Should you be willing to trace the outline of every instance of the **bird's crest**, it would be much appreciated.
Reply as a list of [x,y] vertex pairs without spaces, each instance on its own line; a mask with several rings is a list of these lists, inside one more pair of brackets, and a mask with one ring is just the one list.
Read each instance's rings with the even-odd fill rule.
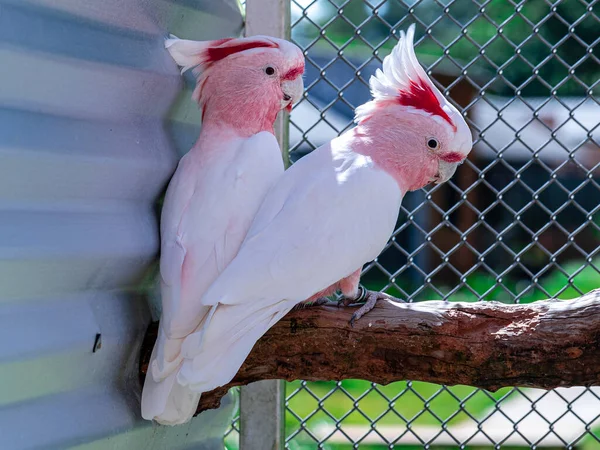
[[165,40],[165,47],[169,52],[171,56],[181,68],[181,74],[192,68],[197,80],[197,84],[191,97],[198,102],[202,104],[202,93],[207,77],[205,74],[209,68],[217,62],[222,60],[231,55],[251,50],[266,48],[279,48],[277,43],[265,36],[258,36],[242,38],[228,38],[210,41],[198,41],[184,40],[171,35],[170,38]]
[[456,129],[456,125],[451,120],[446,100],[436,87],[418,62],[414,49],[414,38],[415,24],[408,28],[406,34],[400,30],[400,40],[389,55],[384,58],[383,65],[383,70],[377,69],[375,75],[370,78],[371,92],[374,100],[357,108],[355,121],[359,123],[370,117],[378,106],[387,103],[395,103],[408,107],[413,111],[439,117]]
[[215,63],[233,54],[239,53],[248,50],[262,48],[279,48],[278,44],[266,37],[258,36],[243,38],[231,38],[209,41],[195,41],[179,39],[171,34],[170,38],[165,40],[165,47],[169,52],[174,60],[181,68],[182,73],[190,69],[195,69],[195,74],[197,75],[209,68]]

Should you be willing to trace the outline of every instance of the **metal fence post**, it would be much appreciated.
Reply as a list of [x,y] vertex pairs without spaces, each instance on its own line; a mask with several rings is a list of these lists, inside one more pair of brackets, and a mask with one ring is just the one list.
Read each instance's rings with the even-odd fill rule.
[[[285,423],[284,416],[285,386],[283,380],[257,382],[241,388],[240,399],[240,450],[278,450],[283,449],[285,441]],[[246,35],[250,36],[259,34],[288,39],[290,38],[290,5],[289,0],[246,0]],[[280,144],[284,161],[287,167],[289,160],[288,135],[289,118],[287,113],[282,113],[278,116],[275,126],[275,134]]]
[[[246,9],[245,32],[246,36],[261,35],[267,35],[290,40],[291,35],[290,16],[290,0],[247,0],[245,5]],[[276,136],[280,144],[285,165],[289,166],[289,115],[285,112],[281,112],[277,118],[274,128]]]

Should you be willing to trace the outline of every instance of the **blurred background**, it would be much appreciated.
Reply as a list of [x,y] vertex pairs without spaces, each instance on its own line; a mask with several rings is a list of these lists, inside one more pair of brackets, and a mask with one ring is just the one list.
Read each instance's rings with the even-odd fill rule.
[[[553,3],[537,0],[518,3],[505,0],[478,3],[467,0],[402,2],[394,0],[312,1],[292,1],[293,39],[307,51],[306,98],[292,113],[291,156],[298,158],[352,126],[353,109],[369,99],[368,79],[397,41],[398,31],[416,22],[418,43],[416,49],[419,60],[442,89],[467,116],[475,141],[474,152],[449,184],[406,196],[394,242],[373,267],[366,271],[365,282],[382,282],[410,300],[444,298],[458,289],[463,297],[525,302],[560,294],[564,299],[590,289],[568,280],[592,262],[600,237],[598,222],[600,137],[597,95],[600,69],[596,44],[600,36],[599,6],[576,0]],[[598,271],[592,268],[582,280],[596,277],[593,286],[598,286]],[[556,287],[547,285],[552,276],[561,278]]]
[[[596,1],[426,0],[419,1],[373,0],[291,0],[293,40],[306,51],[305,98],[292,112],[290,130],[291,160],[295,161],[352,126],[354,108],[369,99],[368,80],[397,42],[399,31],[416,22],[416,56],[441,89],[465,115],[474,135],[474,150],[450,182],[406,195],[395,232],[382,256],[365,267],[361,283],[371,289],[381,289],[406,300],[495,301],[510,303],[526,303],[551,297],[572,298],[600,286],[600,147],[599,65],[600,7]],[[297,382],[288,384],[286,418],[287,448],[294,449],[423,449],[559,448],[600,449],[600,390],[576,388],[549,391],[508,388],[492,393],[464,386],[450,387],[407,381],[381,386],[365,381],[349,380],[342,382]],[[226,437],[227,447],[235,446],[236,421]]]

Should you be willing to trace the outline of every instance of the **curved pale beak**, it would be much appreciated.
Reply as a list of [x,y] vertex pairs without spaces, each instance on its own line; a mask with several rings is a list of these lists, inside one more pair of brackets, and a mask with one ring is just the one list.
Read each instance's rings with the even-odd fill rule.
[[281,108],[291,111],[292,105],[298,102],[301,98],[304,90],[303,77],[299,76],[293,80],[289,80],[283,81],[281,85],[283,93],[283,97],[281,101]]
[[463,162],[456,162],[450,163],[439,159],[438,168],[438,173],[435,179],[436,184],[441,184],[448,181],[455,173],[457,168]]
[[472,148],[472,144],[471,131],[464,124],[464,129],[467,131],[463,131],[459,137],[463,138],[455,148],[457,149],[451,152],[452,155],[458,155],[460,160],[449,161],[439,160],[438,165],[438,172],[434,178],[435,184],[441,184],[448,181],[453,176],[456,171],[458,166],[462,164],[466,159]]

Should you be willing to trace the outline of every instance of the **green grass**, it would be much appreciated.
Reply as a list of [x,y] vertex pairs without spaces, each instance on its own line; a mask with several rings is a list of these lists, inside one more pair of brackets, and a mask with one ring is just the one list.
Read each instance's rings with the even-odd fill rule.
[[600,427],[595,427],[578,443],[577,448],[579,450],[600,450]]

